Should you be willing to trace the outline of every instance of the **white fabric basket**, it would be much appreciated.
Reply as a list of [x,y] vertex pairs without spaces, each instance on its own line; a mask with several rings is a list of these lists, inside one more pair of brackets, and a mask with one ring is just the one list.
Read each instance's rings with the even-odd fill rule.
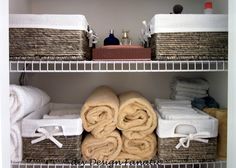
[[160,33],[182,32],[228,32],[228,17],[227,15],[219,14],[208,14],[210,15],[204,14],[183,14],[179,15],[169,14],[155,14],[149,23],[151,34]]
[[43,115],[47,114],[52,110],[54,110],[75,108],[81,109],[81,105],[73,104],[74,105],[68,104],[60,104],[50,103],[27,116],[27,117],[23,119],[22,124],[22,137],[37,137],[41,135],[36,133],[36,132],[38,128],[52,129],[52,128],[56,127],[61,129],[61,131],[53,135],[55,136],[72,136],[81,135],[83,131],[82,120],[80,117],[73,119],[42,119]]

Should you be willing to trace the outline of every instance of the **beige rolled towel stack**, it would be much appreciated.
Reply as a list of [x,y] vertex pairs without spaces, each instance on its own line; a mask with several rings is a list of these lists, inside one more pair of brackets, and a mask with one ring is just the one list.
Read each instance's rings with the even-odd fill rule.
[[93,159],[98,160],[109,161],[115,159],[119,154],[121,150],[122,144],[121,137],[118,131],[115,131],[116,127],[119,107],[119,99],[111,88],[104,86],[102,86],[95,89],[86,101],[83,106],[81,110],[81,117],[83,122],[83,126],[86,131],[92,133],[86,136],[82,144],[82,154],[84,159],[87,160]]
[[[84,129],[92,134],[87,135],[82,143],[82,155],[85,160],[89,160],[93,159],[103,161],[109,161],[116,160],[123,161],[150,160],[156,155],[157,143],[156,137],[153,132],[157,125],[157,118],[152,106],[142,95],[136,92],[129,92],[122,94],[118,98],[112,89],[108,87],[102,86],[95,89],[83,105],[81,112],[81,116],[83,123]],[[122,138],[119,132],[116,127],[122,132]]]
[[153,133],[157,126],[157,119],[156,114],[150,102],[146,99],[140,94],[136,92],[127,92],[119,96],[120,102],[118,117],[117,128],[122,131],[122,140],[123,142],[122,151],[116,160],[150,160],[156,155],[157,143],[156,137]]

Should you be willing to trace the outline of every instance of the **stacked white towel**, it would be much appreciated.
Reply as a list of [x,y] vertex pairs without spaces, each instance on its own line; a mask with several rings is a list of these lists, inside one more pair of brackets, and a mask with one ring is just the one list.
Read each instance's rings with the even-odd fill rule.
[[177,120],[188,119],[186,120],[193,119],[208,119],[209,117],[209,116],[203,113],[200,113],[192,108],[191,105],[191,101],[187,100],[179,100],[161,99],[155,99],[155,104],[157,108],[158,111],[163,119],[170,120]]
[[9,102],[10,106],[11,124],[11,161],[16,162],[18,162],[22,160],[22,148],[21,129],[21,122],[23,118],[37,109],[43,106],[49,102],[50,98],[46,93],[39,89],[29,86],[23,86],[11,85],[10,88],[10,98]]
[[209,86],[209,85],[207,81],[201,78],[183,78],[179,77],[175,79],[171,86],[172,92],[170,97],[173,99],[178,100],[192,100],[195,98],[200,98],[207,97],[208,95],[207,90],[208,92]]
[[78,108],[66,108],[57,110],[52,110],[48,113],[50,114],[45,114],[43,117],[43,119],[75,119],[80,117],[80,109]]
[[192,107],[191,105],[191,101],[185,100],[177,100],[173,101],[175,100],[165,99],[157,99],[159,98],[155,99],[155,103],[158,109],[181,109],[179,110],[184,109],[188,108],[187,109]]

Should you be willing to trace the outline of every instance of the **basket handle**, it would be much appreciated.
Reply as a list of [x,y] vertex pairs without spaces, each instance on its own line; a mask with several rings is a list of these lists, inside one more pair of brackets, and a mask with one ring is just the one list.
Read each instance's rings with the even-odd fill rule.
[[204,143],[208,143],[209,140],[205,138],[207,138],[211,135],[210,134],[209,132],[198,132],[200,133],[185,135],[187,134],[181,134],[183,135],[179,134],[179,135],[177,134],[178,137],[180,137],[179,142],[175,147],[177,149],[179,149],[181,146],[185,148],[189,148],[190,144],[190,141],[196,141]]
[[174,134],[187,134],[185,135],[192,134],[196,134],[197,132],[197,130],[195,126],[188,124],[179,124],[175,126],[174,130]]
[[35,144],[44,140],[47,139],[51,140],[54,144],[58,146],[58,148],[62,148],[63,144],[58,141],[53,135],[56,133],[60,132],[60,131],[59,127],[55,127],[55,130],[53,131],[49,131],[45,128],[43,127],[38,128],[36,131],[38,132],[35,134],[39,135],[38,134],[42,135],[40,137],[31,141],[31,144]]

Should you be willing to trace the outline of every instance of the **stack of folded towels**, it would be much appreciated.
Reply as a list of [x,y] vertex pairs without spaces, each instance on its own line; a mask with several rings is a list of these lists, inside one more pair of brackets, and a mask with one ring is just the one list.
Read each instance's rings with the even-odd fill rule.
[[191,105],[191,101],[187,100],[179,100],[161,99],[155,99],[155,104],[159,113],[161,116],[163,118],[167,120],[173,120],[192,119],[207,119],[210,117],[204,113],[200,113],[194,109],[193,109]]
[[171,95],[171,99],[180,100],[192,100],[195,98],[200,98],[207,97],[208,95],[209,84],[208,83],[205,79],[199,78],[187,78],[177,77],[171,85],[172,92]]
[[[156,115],[150,103],[141,95],[135,92],[130,92],[122,94],[118,97],[110,87],[102,86],[94,90],[83,106],[81,112],[81,116],[85,130],[91,133],[87,135],[82,143],[82,154],[84,159],[87,160],[93,159],[103,161],[108,161],[117,160],[121,161],[132,160],[148,160],[153,158],[156,154],[156,146],[157,144],[155,135],[153,132],[157,125],[157,120]],[[119,130],[123,133],[121,135]]]

